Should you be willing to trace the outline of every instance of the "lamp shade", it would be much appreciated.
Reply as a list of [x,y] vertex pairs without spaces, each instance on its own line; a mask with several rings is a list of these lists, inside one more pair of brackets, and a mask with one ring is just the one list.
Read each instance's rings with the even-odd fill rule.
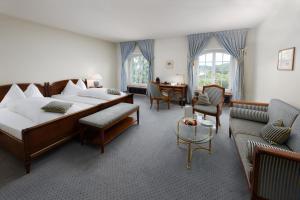
[[92,77],[93,80],[102,80],[104,78],[99,74],[94,74]]

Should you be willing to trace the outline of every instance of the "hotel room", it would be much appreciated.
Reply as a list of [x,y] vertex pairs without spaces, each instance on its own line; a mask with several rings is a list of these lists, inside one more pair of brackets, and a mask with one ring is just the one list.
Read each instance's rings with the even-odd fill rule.
[[211,199],[300,199],[300,97],[298,87],[300,83],[299,58],[300,4],[298,0],[272,0],[268,1],[224,0],[153,1],[137,0],[122,1],[118,0],[40,0],[0,0],[0,199]]

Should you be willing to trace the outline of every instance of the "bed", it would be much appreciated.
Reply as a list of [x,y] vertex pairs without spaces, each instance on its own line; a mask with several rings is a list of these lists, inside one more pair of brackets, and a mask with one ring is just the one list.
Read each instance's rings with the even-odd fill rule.
[[[86,103],[87,104],[96,105],[119,99],[124,97],[128,94],[121,92],[120,91],[120,95],[115,95],[107,94],[107,88],[91,88],[85,89],[81,91],[77,94],[67,95],[63,94],[62,92],[64,89],[69,80],[63,80],[61,81],[55,82],[48,86],[49,88],[49,96],[56,99],[69,101],[72,102]],[[70,80],[75,84],[76,84],[78,80]]]
[[[116,99],[93,105],[89,105],[82,103],[82,105],[88,105],[83,109],[67,115],[44,121],[40,123],[36,123],[31,120],[27,121],[21,116],[22,126],[17,126],[13,127],[15,130],[10,129],[13,123],[9,121],[9,116],[7,119],[8,127],[2,127],[0,131],[0,146],[11,153],[24,162],[26,173],[30,173],[32,159],[33,160],[52,149],[64,143],[77,135],[80,131],[78,121],[81,118],[121,102],[133,103],[133,94],[129,94]],[[52,84],[46,83],[43,85],[39,84],[35,84],[44,96],[56,95],[61,93],[65,86],[68,80],[64,80]],[[2,100],[12,85],[4,85],[0,87],[0,101]],[[14,118],[10,112],[4,108],[0,108],[0,113],[3,112]],[[17,85],[24,91],[29,84],[25,83]]]

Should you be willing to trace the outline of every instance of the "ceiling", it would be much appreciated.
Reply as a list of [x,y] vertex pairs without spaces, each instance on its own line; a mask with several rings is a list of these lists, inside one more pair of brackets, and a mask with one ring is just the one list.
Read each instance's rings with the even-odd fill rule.
[[277,9],[279,0],[0,0],[0,13],[50,26],[55,27],[90,36],[116,42],[123,41],[153,38],[160,38],[184,35],[193,33],[226,30],[240,28],[250,28],[261,22],[272,10]]

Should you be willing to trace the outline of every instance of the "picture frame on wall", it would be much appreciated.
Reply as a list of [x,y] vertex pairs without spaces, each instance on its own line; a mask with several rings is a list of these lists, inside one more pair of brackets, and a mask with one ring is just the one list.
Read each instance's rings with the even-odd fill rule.
[[290,48],[279,50],[278,57],[278,62],[277,69],[280,70],[292,71],[294,68],[294,63],[295,51],[295,47],[291,47],[293,48]]

